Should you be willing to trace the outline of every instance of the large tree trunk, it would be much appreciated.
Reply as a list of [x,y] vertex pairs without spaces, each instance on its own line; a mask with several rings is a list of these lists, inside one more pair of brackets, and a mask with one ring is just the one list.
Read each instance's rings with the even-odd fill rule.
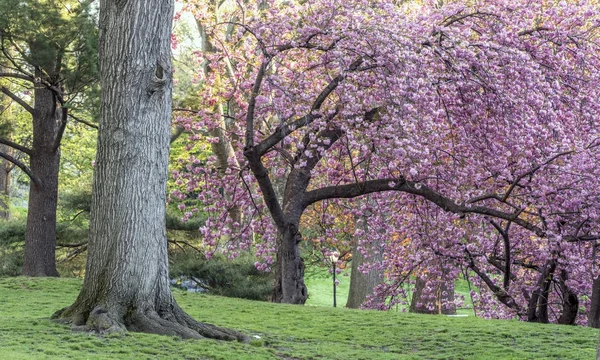
[[87,263],[84,284],[77,301],[71,306],[54,315],[77,327],[100,332],[126,330],[180,336],[186,338],[209,337],[228,340],[245,339],[243,335],[236,332],[197,322],[181,310],[173,298],[168,284],[168,263],[165,221],[166,187],[169,149],[172,75],[170,55],[170,35],[174,4],[172,0],[102,0],[100,4],[100,34],[101,116],[93,190]]
[[283,234],[278,235],[278,244],[276,276],[272,301],[280,303],[297,304],[304,304],[308,297],[308,293],[307,288],[304,282],[304,271],[305,267],[304,262],[300,255],[300,251],[298,245],[301,240],[301,236],[297,229],[297,225],[289,225]]
[[60,160],[60,151],[55,148],[55,141],[60,125],[62,112],[52,91],[43,87],[37,87],[34,94],[33,139],[32,152],[30,156],[30,168],[33,174],[39,179],[39,183],[30,180],[30,186],[26,232],[24,259],[22,274],[26,276],[58,276],[55,259],[56,235],[56,220],[59,164]]
[[[361,251],[357,250],[358,244],[358,239],[355,239],[352,254],[352,264],[350,284],[348,298],[346,305],[347,308],[359,308],[367,300],[367,296],[373,293],[373,289],[382,281],[382,272],[372,268],[368,273],[362,273],[359,269],[365,262],[365,257]],[[369,257],[369,262],[373,263],[381,261],[383,258],[383,254],[382,249],[375,244],[371,244],[367,249]],[[366,218],[361,220],[366,232]]]

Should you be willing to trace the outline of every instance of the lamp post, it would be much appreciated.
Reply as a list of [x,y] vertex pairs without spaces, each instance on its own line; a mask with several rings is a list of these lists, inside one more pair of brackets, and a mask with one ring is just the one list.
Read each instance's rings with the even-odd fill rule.
[[333,307],[336,307],[336,265],[339,258],[339,252],[335,251],[334,252],[333,251],[329,257],[329,258],[332,264],[333,270]]

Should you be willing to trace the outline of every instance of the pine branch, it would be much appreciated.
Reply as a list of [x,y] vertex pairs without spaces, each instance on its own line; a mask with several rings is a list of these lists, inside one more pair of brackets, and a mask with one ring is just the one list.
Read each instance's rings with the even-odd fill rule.
[[3,144],[22,152],[30,156],[31,156],[32,152],[32,150],[31,149],[16,143],[4,138],[0,137],[0,144]]
[[13,157],[5,153],[1,152],[0,153],[0,157],[1,157],[12,163],[21,169],[31,180],[37,187],[41,187],[41,183],[40,179],[36,177],[30,169],[29,167],[28,167],[20,161]]

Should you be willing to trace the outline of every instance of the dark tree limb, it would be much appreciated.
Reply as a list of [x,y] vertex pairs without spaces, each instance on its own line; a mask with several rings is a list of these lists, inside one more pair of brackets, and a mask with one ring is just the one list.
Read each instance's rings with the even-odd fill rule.
[[254,126],[255,112],[256,100],[260,91],[260,88],[265,75],[268,63],[266,60],[262,62],[256,77],[248,103],[248,107],[246,119],[246,131],[245,138],[246,144],[244,145],[248,148],[254,148]]
[[468,267],[472,270],[485,282],[488,287],[494,294],[499,301],[511,309],[515,310],[518,316],[522,318],[523,310],[514,299],[514,298],[503,289],[496,285],[490,277],[486,274],[476,265],[474,260],[470,252],[465,248],[465,252],[469,260]]
[[57,133],[54,143],[53,148],[53,152],[55,152],[59,149],[64,133],[67,123],[68,108],[62,107],[61,109],[62,113],[60,126]]
[[24,108],[27,111],[32,114],[34,113],[34,109],[28,104],[23,100],[13,93],[7,88],[3,86],[1,88],[0,86],[0,91],[9,97],[14,101]]
[[[308,114],[299,118],[288,124],[281,124],[274,133],[256,145],[257,153],[261,156],[291,133],[298,129],[310,124],[316,119],[320,118],[322,116],[314,112],[320,110],[321,106],[329,96],[339,85],[346,76],[340,74],[330,81],[317,97],[311,107],[311,112]],[[364,59],[360,58],[352,63],[347,71],[350,72],[356,71],[362,63]]]
[[349,184],[325,187],[307,192],[305,195],[303,204],[305,207],[315,202],[333,198],[353,198],[371,193],[387,191],[398,191],[415,195],[422,197],[437,205],[445,211],[461,215],[471,213],[489,216],[510,221],[532,232],[541,237],[545,237],[545,231],[541,228],[524,219],[518,218],[518,214],[509,213],[498,210],[480,206],[467,206],[458,204],[453,200],[442,195],[425,184],[408,181],[403,177],[395,178],[372,180]]
[[93,128],[97,130],[98,129],[98,125],[92,123],[82,119],[76,116],[71,113],[68,113],[68,116],[74,120],[79,123],[81,123],[89,127]]
[[508,232],[510,227],[511,222],[508,222],[505,228],[503,228],[497,223],[494,220],[490,219],[490,222],[502,237],[504,245],[505,266],[503,272],[504,272],[503,287],[507,292],[509,287],[511,278],[511,264],[510,241]]
[[34,82],[34,78],[27,75],[17,73],[1,72],[0,73],[0,77],[7,77],[12,78]]
[[16,143],[4,138],[0,137],[0,144],[3,144],[22,152],[30,156],[31,156],[32,152],[32,150],[31,149]]
[[532,322],[549,323],[548,314],[548,297],[555,270],[558,262],[554,259],[548,259],[539,276],[538,283],[529,301],[527,315],[527,321]]
[[41,180],[31,171],[29,167],[28,167],[20,161],[13,157],[9,155],[2,152],[0,152],[0,157],[1,157],[12,163],[21,169],[31,180],[37,187],[41,186]]
[[286,226],[286,222],[284,214],[274,189],[267,170],[264,166],[259,156],[253,147],[246,147],[244,150],[244,155],[248,162],[248,166],[259,184],[263,197],[276,225],[278,226],[279,230],[283,231]]

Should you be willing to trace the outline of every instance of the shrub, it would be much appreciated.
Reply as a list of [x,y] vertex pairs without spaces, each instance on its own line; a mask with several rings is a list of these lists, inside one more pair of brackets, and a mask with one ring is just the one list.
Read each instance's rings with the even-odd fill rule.
[[204,289],[210,294],[254,300],[267,300],[271,294],[273,278],[272,274],[259,271],[254,265],[254,259],[251,255],[242,256],[234,260],[230,260],[221,255],[216,255],[208,260],[200,254],[194,254],[180,252],[171,255],[170,278],[182,277],[195,281],[198,286]]

